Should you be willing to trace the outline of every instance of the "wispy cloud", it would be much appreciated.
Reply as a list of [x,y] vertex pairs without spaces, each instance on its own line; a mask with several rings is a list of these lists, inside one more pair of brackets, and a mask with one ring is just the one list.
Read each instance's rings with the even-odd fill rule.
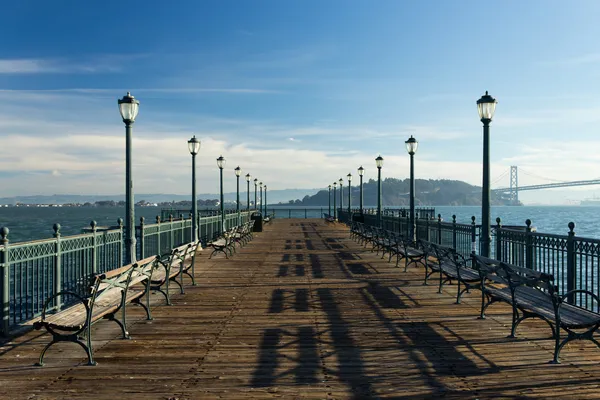
[[592,53],[588,54],[561,59],[556,60],[542,61],[539,62],[539,65],[544,66],[552,66],[565,67],[578,66],[590,64],[596,64],[600,63],[600,53]]
[[62,57],[37,59],[33,58],[9,59],[0,59],[0,74],[54,74],[77,73],[113,73],[122,71],[127,63],[148,56],[143,54],[123,55],[112,55],[98,55],[81,59],[71,59]]

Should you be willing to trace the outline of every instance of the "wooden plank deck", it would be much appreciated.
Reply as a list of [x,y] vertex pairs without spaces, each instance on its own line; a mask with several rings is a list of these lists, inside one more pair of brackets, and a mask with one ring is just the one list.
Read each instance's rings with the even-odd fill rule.
[[438,295],[436,285],[422,286],[423,268],[410,268],[406,274],[348,238],[348,229],[340,224],[298,219],[273,221],[229,261],[219,254],[209,261],[207,251],[198,257],[196,270],[198,286],[186,286],[186,295],[173,295],[173,306],[166,307],[162,298],[154,294],[153,322],[144,320],[142,311],[130,306],[132,340],[120,340],[117,324],[102,321],[94,329],[95,367],[86,367],[84,354],[76,344],[61,343],[48,350],[45,367],[33,366],[50,336],[34,330],[0,347],[0,399],[105,399],[313,398],[317,399],[374,398],[522,398],[539,397],[600,398],[600,350],[589,342],[574,342],[562,350],[562,365],[550,365],[553,344],[547,324],[528,320],[521,325],[517,339],[507,339],[510,328],[510,309],[502,304],[491,306],[486,320],[478,320],[479,291],[465,296],[462,304],[454,305],[455,286]]

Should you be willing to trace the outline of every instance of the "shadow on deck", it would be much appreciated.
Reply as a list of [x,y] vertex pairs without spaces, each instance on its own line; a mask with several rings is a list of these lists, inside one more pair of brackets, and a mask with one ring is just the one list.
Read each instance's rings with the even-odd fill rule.
[[592,344],[574,342],[564,349],[561,365],[550,365],[553,344],[546,324],[527,321],[516,339],[509,339],[510,309],[502,305],[491,306],[487,320],[478,320],[479,292],[466,295],[461,305],[454,304],[452,285],[439,295],[435,286],[422,286],[423,269],[412,268],[406,273],[349,239],[347,227],[318,220],[276,220],[231,259],[197,257],[197,287],[187,286],[185,295],[174,295],[174,306],[166,307],[156,295],[153,321],[145,321],[141,312],[131,307],[130,340],[121,340],[112,324],[100,323],[94,328],[96,367],[86,367],[80,349],[68,344],[54,346],[47,356],[47,367],[32,367],[48,337],[33,331],[0,347],[0,394],[5,398],[57,398],[133,398],[182,399],[207,398],[422,398],[426,397],[519,398],[561,396],[576,398],[597,396],[600,353]]

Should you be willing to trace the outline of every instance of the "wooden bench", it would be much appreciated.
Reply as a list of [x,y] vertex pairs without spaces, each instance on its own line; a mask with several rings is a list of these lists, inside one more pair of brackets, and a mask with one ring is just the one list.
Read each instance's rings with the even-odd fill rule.
[[235,249],[235,244],[239,244],[241,248],[248,243],[253,237],[253,232],[254,220],[250,220],[234,229],[231,238],[233,242]]
[[479,271],[470,267],[466,259],[452,248],[426,241],[421,241],[428,256],[425,260],[425,275],[424,284],[427,285],[428,278],[436,272],[439,278],[439,285],[438,292],[441,293],[444,284],[448,283],[457,282],[457,289],[456,304],[459,304],[462,296],[465,292],[469,292],[473,288],[479,288],[481,279]]
[[213,249],[209,257],[210,260],[213,255],[219,252],[225,253],[226,258],[229,258],[229,255],[233,256],[233,252],[235,247],[235,244],[232,238],[234,231],[230,230],[225,232],[207,244],[207,247],[212,247]]
[[427,255],[418,239],[415,243],[410,238],[400,238],[394,245],[389,248],[392,253],[390,259],[394,254],[396,257],[396,267],[398,267],[401,260],[405,261],[404,271],[406,272],[409,265],[413,263],[416,267],[419,263],[424,264]]
[[[559,363],[560,352],[566,343],[575,340],[590,340],[600,348],[600,343],[594,336],[600,325],[600,298],[592,292],[579,289],[560,295],[558,288],[554,283],[553,275],[544,273],[479,256],[472,256],[480,268],[482,279],[482,293],[486,292],[488,297],[496,297],[500,301],[508,302],[512,307],[512,320],[510,337],[515,337],[517,328],[522,321],[529,318],[539,318],[547,322],[551,328],[552,337],[555,341],[554,355],[551,363]],[[592,298],[592,304],[596,303],[596,310],[592,310],[566,302],[567,298],[576,293],[583,294]],[[561,339],[561,329],[566,332],[567,336]],[[484,305],[483,300],[481,315],[483,317]],[[485,307],[493,302],[489,301]]]
[[323,213],[323,216],[326,222],[335,222],[335,218],[331,215],[327,213]]
[[183,283],[184,274],[191,278],[192,285],[195,285],[194,270],[195,258],[196,252],[202,249],[199,240],[182,245],[159,257],[158,262],[158,267],[152,277],[150,289],[162,293],[165,297],[167,305],[171,305],[170,294],[170,282],[173,282],[179,286],[181,295],[185,293]]
[[[130,303],[140,305],[145,309],[148,320],[152,319],[149,304],[149,283],[158,264],[157,257],[153,256],[134,263],[94,276],[89,295],[82,296],[74,292],[64,291],[55,294],[46,300],[43,309],[40,320],[35,322],[33,326],[37,329],[45,328],[52,336],[52,341],[44,347],[40,355],[38,365],[42,367],[45,354],[50,347],[56,343],[63,342],[73,342],[79,344],[86,352],[88,359],[88,365],[96,365],[93,356],[91,327],[100,320],[107,319],[116,322],[120,327],[124,338],[130,338],[126,323],[126,305]],[[60,310],[52,309],[54,303],[62,298],[75,299],[76,303]],[[115,316],[121,311],[121,320]]]

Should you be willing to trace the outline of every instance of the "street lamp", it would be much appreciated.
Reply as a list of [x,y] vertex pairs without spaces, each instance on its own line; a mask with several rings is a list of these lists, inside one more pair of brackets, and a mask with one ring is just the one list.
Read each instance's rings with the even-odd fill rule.
[[351,207],[351,186],[352,176],[350,172],[347,176],[348,182],[348,194],[349,192],[348,199],[348,211],[349,217],[350,219]]
[[339,182],[340,198],[340,211],[342,211],[344,207],[343,204],[343,180],[341,177],[338,182]]
[[123,98],[118,100],[119,110],[123,121],[126,127],[126,216],[125,231],[126,263],[136,263],[136,251],[134,203],[132,168],[132,162],[131,158],[132,152],[132,134],[131,129],[139,110],[139,101],[134,98],[129,91]]
[[188,142],[188,148],[192,157],[192,230],[193,234],[192,241],[198,241],[197,223],[198,215],[197,209],[196,174],[196,165],[195,158],[199,151],[201,146],[201,142],[194,135]]
[[405,142],[406,148],[410,157],[410,238],[414,244],[416,238],[415,211],[415,190],[414,167],[414,155],[416,152],[418,147],[418,143],[416,139],[412,136]]
[[265,218],[267,215],[267,186],[265,183],[264,188],[264,212]]
[[257,190],[258,180],[256,177],[254,180],[255,191],[254,196],[254,209],[257,210]]
[[360,207],[360,212],[362,215],[363,211],[363,181],[364,169],[361,165],[358,169],[358,174],[360,178],[360,201],[359,199]]
[[260,202],[260,208],[257,210],[262,213],[263,198],[263,194],[262,190],[263,184],[262,182],[259,182],[259,186]]
[[329,209],[328,215],[331,216],[331,192],[332,184],[328,185],[328,211]]
[[481,252],[484,257],[489,257],[490,253],[491,234],[490,231],[490,172],[489,145],[489,125],[493,118],[497,102],[494,98],[489,95],[487,91],[477,102],[477,107],[480,119],[483,124],[483,174],[482,197],[482,217],[481,246]]
[[381,171],[383,164],[384,158],[380,155],[375,159],[378,172],[378,190],[377,211],[377,222],[379,227],[381,227],[381,213],[382,203],[381,182]]
[[333,185],[334,191],[333,195],[334,205],[334,220],[337,220],[337,215],[336,198],[336,194],[337,182],[334,182]]
[[[247,183],[247,212],[249,212],[250,206],[250,184],[251,176],[249,173],[245,176]],[[248,217],[249,216],[245,217],[248,218]]]
[[237,192],[236,203],[236,207],[238,218],[238,226],[241,225],[240,207],[239,190],[239,180],[241,173],[242,172],[240,167],[238,166],[234,169],[236,177],[237,183]]
[[220,170],[220,203],[221,221],[222,233],[225,232],[225,224],[224,205],[223,182],[223,170],[225,166],[226,162],[225,158],[221,155],[217,160],[217,165]]

